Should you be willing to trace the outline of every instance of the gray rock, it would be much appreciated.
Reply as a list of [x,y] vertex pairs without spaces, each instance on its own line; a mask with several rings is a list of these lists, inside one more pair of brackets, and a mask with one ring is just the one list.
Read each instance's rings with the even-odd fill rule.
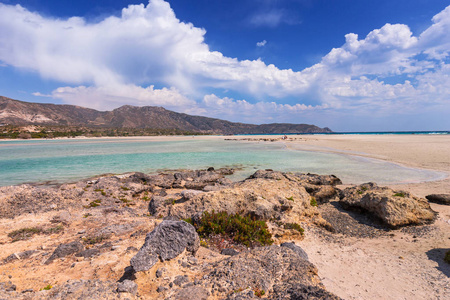
[[134,282],[130,280],[125,280],[122,282],[118,283],[117,290],[120,293],[127,292],[125,293],[130,293],[134,295],[137,293],[138,285]]
[[309,258],[306,252],[299,246],[295,245],[295,243],[293,242],[286,242],[279,245],[282,247],[286,247],[292,250],[296,253],[302,258],[306,260],[309,260]]
[[167,270],[164,268],[160,268],[156,271],[155,275],[157,278],[161,278],[163,275],[163,273]]
[[84,250],[84,246],[79,242],[75,241],[70,243],[65,244],[61,244],[58,246],[50,257],[45,263],[46,264],[50,264],[54,260],[58,258],[66,257],[66,256],[80,252]]
[[163,292],[167,290],[168,290],[168,288],[163,286],[158,286],[157,291],[159,293]]
[[186,275],[182,276],[184,275],[180,275],[176,276],[173,282],[174,284],[178,286],[182,286],[185,283],[189,282],[189,278]]
[[15,285],[10,281],[6,282],[0,282],[0,290],[5,290],[3,291],[9,292],[16,291],[16,285]]
[[81,257],[88,258],[99,255],[100,253],[101,252],[97,249],[93,248],[89,249],[87,249],[80,252],[75,255],[77,257]]
[[185,190],[181,192],[182,197],[186,200],[189,200],[195,196],[204,192],[197,190]]
[[188,251],[194,254],[196,253],[199,247],[199,238],[197,233],[192,225],[183,221],[175,221],[165,220],[147,235],[144,244],[137,254],[130,261],[131,265],[136,272],[149,270],[159,260],[164,261],[172,259],[176,257],[186,249]]
[[224,255],[233,256],[239,254],[239,252],[232,248],[224,248],[226,249],[222,249],[221,254]]
[[[237,290],[250,287],[254,290],[258,290],[267,292],[271,291],[268,295],[270,299],[339,299],[338,297],[324,290],[323,286],[317,273],[317,268],[308,261],[302,258],[295,252],[286,247],[270,246],[253,249],[228,258],[212,265],[214,270],[209,273],[208,283],[217,288],[215,296],[219,299],[225,298]],[[255,296],[251,293],[243,293],[227,299],[251,299]],[[234,282],[231,286],[230,282]]]
[[450,194],[430,194],[432,195],[427,195],[426,198],[429,202],[445,205],[450,205]]
[[169,299],[180,300],[207,300],[208,298],[208,292],[203,288],[199,286],[190,286],[184,288],[180,290],[172,297]]
[[48,299],[55,300],[78,299],[100,300],[109,299],[107,300],[119,299],[123,299],[117,291],[117,283],[115,282],[96,280],[69,280],[61,285],[54,286],[51,290],[50,294],[46,293],[47,291],[36,292],[34,299]]
[[36,250],[29,250],[22,252],[18,253],[14,253],[5,258],[2,263],[4,264],[9,263],[16,260],[25,259],[29,258],[31,255],[37,252]]

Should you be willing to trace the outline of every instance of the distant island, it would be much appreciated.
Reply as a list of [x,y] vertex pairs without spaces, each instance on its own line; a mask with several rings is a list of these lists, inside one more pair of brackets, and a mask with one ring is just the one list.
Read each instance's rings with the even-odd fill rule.
[[233,122],[212,118],[173,112],[162,107],[148,106],[139,107],[126,105],[110,111],[100,111],[73,105],[65,105],[34,103],[16,100],[0,96],[0,138],[40,138],[90,136],[131,136],[166,135],[220,134],[226,135],[241,134],[274,134],[297,133],[333,133],[328,127],[322,128],[314,125],[304,124],[275,123],[258,125]]

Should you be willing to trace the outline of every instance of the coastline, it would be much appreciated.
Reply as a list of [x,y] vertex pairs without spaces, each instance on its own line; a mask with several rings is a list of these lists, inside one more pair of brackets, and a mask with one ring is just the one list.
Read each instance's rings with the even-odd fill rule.
[[[221,135],[179,136],[144,136],[122,137],[92,137],[58,138],[54,140],[70,141],[75,140],[83,140],[87,141],[94,140],[166,141],[179,141],[196,139],[205,140],[222,140],[229,139],[246,141],[250,138],[254,140],[274,139],[292,149],[305,151],[329,153],[373,159],[389,162],[405,167],[427,170],[438,171],[445,174],[446,178],[424,182],[391,184],[390,187],[407,190],[421,197],[434,193],[450,193],[450,146],[450,135],[404,135],[388,134],[378,135],[346,134],[306,135],[289,135],[287,140],[282,140],[280,135],[225,136]],[[49,140],[47,139],[30,139],[29,143]],[[0,141],[18,141],[13,139],[5,139]],[[6,144],[0,143],[0,148]]]

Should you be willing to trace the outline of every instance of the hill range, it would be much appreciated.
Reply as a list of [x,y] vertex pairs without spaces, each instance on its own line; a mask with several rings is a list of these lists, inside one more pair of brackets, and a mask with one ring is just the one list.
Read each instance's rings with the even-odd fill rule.
[[162,107],[148,106],[141,107],[125,105],[111,111],[103,111],[72,105],[48,104],[25,102],[0,96],[0,124],[17,126],[24,125],[69,126],[78,126],[112,128],[141,128],[164,129],[173,129],[185,131],[214,134],[270,134],[293,133],[332,133],[328,127],[321,128],[314,125],[304,124],[275,123],[258,125],[233,122],[212,118],[185,114],[167,110]]

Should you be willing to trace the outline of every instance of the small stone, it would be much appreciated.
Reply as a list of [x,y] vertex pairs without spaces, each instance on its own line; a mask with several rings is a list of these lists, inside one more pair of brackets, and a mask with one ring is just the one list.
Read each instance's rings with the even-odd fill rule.
[[159,293],[163,292],[169,289],[165,288],[167,287],[162,286],[158,286],[157,291]]
[[161,278],[163,276],[163,272],[166,270],[163,268],[161,268],[157,270],[155,274],[157,278]]
[[130,293],[134,295],[135,293],[136,295],[138,287],[136,283],[130,280],[124,280],[124,281],[119,283],[117,289],[117,290],[119,293],[124,292]]

